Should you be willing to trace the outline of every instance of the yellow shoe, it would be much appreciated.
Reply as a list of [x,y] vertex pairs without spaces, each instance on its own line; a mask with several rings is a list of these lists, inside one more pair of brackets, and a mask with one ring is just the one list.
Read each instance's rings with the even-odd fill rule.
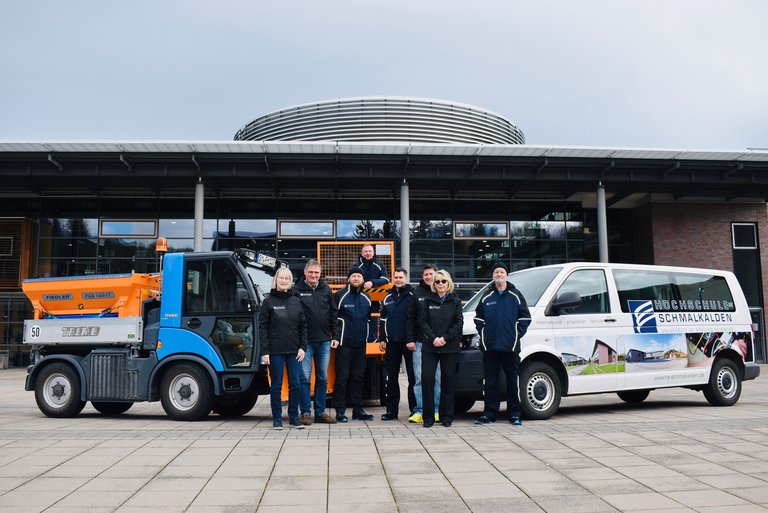
[[439,414],[438,412],[435,412],[434,416],[435,422],[439,422],[440,421]]
[[421,423],[423,422],[423,418],[422,414],[418,413],[413,413],[407,420],[411,423]]

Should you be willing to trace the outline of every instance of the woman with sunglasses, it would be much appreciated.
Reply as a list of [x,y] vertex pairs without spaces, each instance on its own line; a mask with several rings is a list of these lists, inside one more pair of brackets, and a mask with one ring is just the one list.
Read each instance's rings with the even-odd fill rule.
[[438,362],[442,369],[440,386],[441,390],[439,414],[442,424],[446,427],[451,427],[454,415],[454,375],[460,349],[463,325],[463,317],[460,299],[453,293],[454,287],[450,274],[444,270],[440,270],[435,273],[433,282],[431,287],[433,294],[418,304],[418,324],[424,335],[424,341],[422,347],[422,383],[423,405],[423,427],[430,428],[434,423],[435,414],[434,394],[435,374]]

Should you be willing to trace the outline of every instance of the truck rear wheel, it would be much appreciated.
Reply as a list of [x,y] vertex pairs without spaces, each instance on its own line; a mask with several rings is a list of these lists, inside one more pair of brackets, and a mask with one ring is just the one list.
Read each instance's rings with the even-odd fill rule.
[[222,396],[218,397],[214,400],[213,409],[214,412],[224,417],[238,417],[247,414],[254,406],[258,399],[258,395],[250,394],[251,395],[229,396]]
[[104,415],[108,415],[108,416],[121,414],[125,412],[133,406],[133,402],[110,402],[92,401],[92,406],[99,412]]
[[710,404],[714,406],[730,406],[736,403],[740,397],[741,391],[741,376],[739,370],[733,362],[726,358],[719,358],[712,367],[710,381],[703,389],[705,397]]
[[87,403],[80,399],[81,387],[79,375],[70,365],[63,363],[53,363],[44,367],[37,377],[35,389],[35,398],[40,411],[49,417],[58,418],[64,418],[73,417],[79,414]]
[[164,374],[161,384],[161,404],[167,415],[175,420],[192,421],[203,419],[210,413],[212,407],[213,389],[210,378],[198,365],[183,363],[174,365]]
[[525,417],[532,420],[544,420],[550,418],[559,408],[561,397],[561,383],[555,370],[548,364],[535,361],[524,365],[520,374],[520,396],[521,410]]

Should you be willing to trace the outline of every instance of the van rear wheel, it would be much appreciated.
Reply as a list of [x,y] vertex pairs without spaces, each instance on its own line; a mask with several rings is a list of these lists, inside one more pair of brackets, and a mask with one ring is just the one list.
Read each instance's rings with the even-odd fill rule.
[[736,365],[730,360],[726,358],[718,358],[712,368],[709,382],[703,389],[705,397],[710,404],[714,406],[730,406],[736,403],[740,397],[741,391],[741,375]]
[[649,396],[650,390],[631,390],[629,391],[622,391],[617,393],[618,397],[622,400],[628,403],[641,403]]
[[558,410],[561,399],[561,383],[555,370],[548,364],[541,362],[532,362],[523,366],[520,376],[521,395],[521,410],[525,417],[532,420],[544,420],[550,418]]

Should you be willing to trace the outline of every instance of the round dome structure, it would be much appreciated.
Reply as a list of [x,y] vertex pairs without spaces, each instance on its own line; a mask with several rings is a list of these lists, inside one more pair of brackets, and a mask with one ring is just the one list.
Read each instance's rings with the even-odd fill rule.
[[242,141],[341,141],[367,142],[398,141],[430,143],[485,144],[525,144],[524,133],[514,124],[500,115],[475,106],[441,100],[404,97],[366,97],[362,98],[349,98],[311,103],[279,110],[260,117],[247,124],[236,133],[234,139]]

